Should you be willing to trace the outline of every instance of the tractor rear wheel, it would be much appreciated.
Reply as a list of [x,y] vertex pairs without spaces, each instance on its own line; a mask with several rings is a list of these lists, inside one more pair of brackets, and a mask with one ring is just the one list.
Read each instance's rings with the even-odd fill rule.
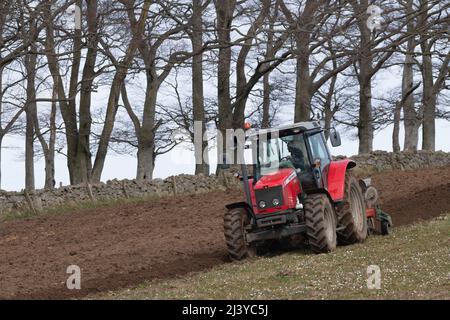
[[366,211],[366,205],[363,193],[362,193],[360,185],[355,177],[351,174],[347,173],[345,182],[344,199],[341,207],[337,210],[338,224],[337,233],[339,244],[350,244],[362,242],[367,238],[368,233],[368,229]]
[[225,239],[228,251],[230,258],[234,261],[243,260],[243,259],[256,256],[256,245],[248,244],[245,239],[245,227],[249,225],[250,221],[247,212],[244,208],[235,208],[227,211],[224,216],[224,231]]
[[335,249],[337,241],[336,238],[336,215],[329,199],[325,194],[314,194],[312,195],[308,195],[304,202],[304,208],[307,233],[307,238],[311,249],[317,253],[326,253]]

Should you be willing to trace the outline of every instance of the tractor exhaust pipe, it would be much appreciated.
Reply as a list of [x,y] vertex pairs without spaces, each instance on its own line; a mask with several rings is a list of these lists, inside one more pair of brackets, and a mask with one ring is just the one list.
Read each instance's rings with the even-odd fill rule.
[[252,204],[250,192],[249,188],[249,184],[248,173],[246,164],[242,163],[241,166],[242,177],[244,186],[244,190],[246,198],[247,203],[252,209]]

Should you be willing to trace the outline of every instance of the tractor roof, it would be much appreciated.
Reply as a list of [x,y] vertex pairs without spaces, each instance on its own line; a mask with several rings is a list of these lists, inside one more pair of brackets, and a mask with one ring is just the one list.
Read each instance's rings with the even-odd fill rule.
[[300,122],[292,124],[289,124],[277,127],[265,129],[259,129],[249,130],[246,134],[248,138],[255,137],[262,135],[270,135],[277,131],[280,136],[287,135],[295,129],[299,129],[299,132],[303,132],[316,129],[321,129],[321,125],[320,125],[319,121],[309,121],[307,122]]

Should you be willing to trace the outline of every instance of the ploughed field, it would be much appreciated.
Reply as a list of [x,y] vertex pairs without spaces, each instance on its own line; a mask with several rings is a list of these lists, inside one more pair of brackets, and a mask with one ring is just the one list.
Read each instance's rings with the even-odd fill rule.
[[[151,279],[176,277],[190,272],[200,271],[228,262],[223,236],[222,221],[225,204],[242,200],[242,193],[238,191],[228,191],[189,196],[182,196],[137,203],[129,203],[112,207],[86,209],[60,214],[43,215],[25,219],[11,220],[0,223],[0,299],[35,298],[77,298],[92,293],[101,292],[136,285]],[[450,167],[414,171],[381,173],[373,177],[372,182],[378,189],[383,210],[391,214],[395,226],[409,224],[434,217],[450,211]],[[67,290],[66,281],[69,276],[66,272],[68,265],[78,265],[81,269],[81,290]]]

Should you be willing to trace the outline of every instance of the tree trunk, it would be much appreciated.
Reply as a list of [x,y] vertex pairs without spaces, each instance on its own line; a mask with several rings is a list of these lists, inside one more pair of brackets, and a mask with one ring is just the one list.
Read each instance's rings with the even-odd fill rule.
[[80,181],[85,182],[90,181],[90,179],[92,168],[92,164],[89,138],[90,138],[92,120],[91,115],[91,102],[92,86],[95,75],[95,66],[97,54],[98,37],[97,34],[97,0],[87,0],[87,22],[88,26],[87,45],[88,48],[85,61],[81,83],[79,115],[79,124],[77,150],[77,162],[79,167]]
[[217,80],[218,98],[218,124],[217,147],[218,166],[216,172],[217,174],[223,161],[226,151],[225,139],[226,135],[226,129],[231,129],[233,120],[232,113],[230,93],[230,83],[231,55],[232,53],[230,45],[231,40],[230,35],[230,31],[234,10],[236,4],[236,0],[228,0],[224,1],[215,1],[215,4],[217,16],[217,30],[219,47],[218,60]]
[[[372,123],[373,119],[372,117],[371,94],[371,78],[362,78],[360,85],[360,102],[359,119],[358,126],[359,148],[359,154],[363,154],[371,152],[373,149],[373,130]],[[362,71],[363,67],[361,65],[361,77],[363,73]]]
[[[65,126],[65,131],[67,154],[67,163],[71,184],[81,183],[79,179],[82,176],[79,172],[76,159],[78,129],[77,128],[77,120],[75,106],[75,97],[72,97],[70,104],[67,100],[64,83],[60,72],[60,68],[55,47],[53,21],[49,19],[45,21],[46,27],[45,49],[48,67],[53,79],[53,82],[56,87],[61,113]],[[71,76],[71,80],[77,82],[78,71],[76,72],[78,55],[75,51],[79,50],[81,45],[78,33],[74,40],[74,56]],[[52,13],[51,8],[51,2],[47,2],[47,16],[51,17]],[[76,84],[72,84],[69,92],[76,93]]]
[[196,163],[195,174],[201,174],[209,175],[208,142],[209,141],[203,141],[203,135],[206,131],[204,100],[203,75],[203,57],[202,53],[203,41],[203,26],[202,17],[203,13],[202,4],[203,0],[193,0],[192,29],[192,39],[191,37],[193,52],[196,54],[193,56],[192,75],[192,96],[193,110],[194,130],[195,128],[195,122],[201,123],[201,133],[199,138],[194,140],[195,159]]
[[263,112],[261,126],[263,128],[269,128],[270,124],[270,108],[271,104],[270,97],[271,93],[270,78],[270,74],[266,73],[263,78]]
[[245,119],[245,108],[251,88],[251,82],[255,80],[255,75],[260,74],[259,78],[265,75],[261,73],[260,68],[256,68],[253,76],[247,81],[246,68],[248,55],[252,47],[253,42],[260,28],[263,27],[265,18],[269,15],[271,2],[270,0],[263,0],[261,3],[261,8],[258,15],[250,27],[246,34],[246,39],[243,45],[240,49],[236,65],[236,98],[232,106],[233,112],[233,129],[244,129]]
[[123,84],[129,67],[132,62],[136,50],[141,42],[142,37],[145,27],[151,1],[145,0],[138,22],[134,21],[135,7],[132,5],[128,4],[126,10],[130,20],[133,36],[130,42],[125,55],[118,66],[115,74],[113,80],[111,87],[107,104],[105,123],[100,138],[96,156],[92,172],[91,181],[95,183],[100,182],[109,145],[109,141],[111,136],[118,108],[118,102]]
[[436,106],[436,96],[434,92],[433,77],[433,69],[431,55],[429,51],[428,41],[426,41],[421,43],[422,53],[422,69],[423,91],[422,103],[423,105],[423,120],[422,137],[423,135],[422,148],[424,150],[435,151],[435,128]]
[[153,155],[154,151],[154,137],[144,137],[139,140],[139,144],[137,154],[137,170],[136,179],[141,181],[146,180],[151,180],[153,177],[154,163],[154,159]]
[[[435,127],[436,112],[437,94],[443,89],[449,74],[450,53],[447,49],[445,53],[439,52],[440,58],[436,62],[440,60],[441,64],[436,70],[432,69],[438,65],[433,66],[432,56],[435,44],[439,40],[435,36],[433,32],[422,32],[420,35],[420,45],[422,57],[422,63],[421,68],[423,84],[423,94],[422,98],[423,116],[423,137],[422,150],[435,151],[436,128]],[[420,5],[421,15],[419,21],[419,26],[427,26],[429,22],[429,1],[421,0]]]
[[56,129],[56,106],[57,92],[55,84],[53,87],[51,108],[49,130],[49,143],[46,141],[44,136],[41,131],[39,121],[37,114],[37,109],[31,114],[33,121],[33,123],[35,134],[39,141],[41,145],[43,151],[45,162],[45,189],[53,189],[55,184],[54,176],[55,174],[54,159],[55,151]]
[[91,180],[93,183],[97,183],[101,181],[101,176],[104,166],[109,145],[109,141],[112,133],[117,112],[118,108],[118,102],[122,85],[126,76],[127,69],[120,66],[116,72],[110,89],[109,98],[107,103],[106,116],[105,121],[102,132],[100,138],[96,156],[95,161],[92,172]]
[[55,178],[55,155],[56,133],[56,117],[57,107],[56,103],[57,95],[56,89],[54,86],[53,92],[53,96],[50,115],[49,142],[48,147],[44,154],[45,158],[45,189],[53,189],[56,183]]
[[[418,141],[418,130],[420,125],[420,121],[414,107],[414,98],[413,94],[410,94],[403,104],[404,116],[404,125],[405,131],[404,146],[404,150],[411,151],[417,151]],[[405,65],[404,67],[403,74],[402,95],[406,94],[412,88],[413,84],[413,78],[412,65],[408,65],[408,62],[405,61]],[[412,59],[412,57],[408,57],[407,60]]]
[[314,22],[314,16],[318,9],[323,4],[319,1],[315,0],[308,0],[301,15],[297,21],[298,25],[295,36],[297,63],[296,93],[295,98],[295,114],[294,118],[295,122],[308,121],[311,119],[312,82],[310,69],[310,49],[311,33],[315,26]]
[[[29,191],[35,191],[34,162],[34,119],[33,115],[36,114],[36,89],[35,85],[36,71],[36,54],[32,53],[28,53],[25,58],[25,66],[27,74],[27,82],[26,93],[27,97],[26,102],[26,124],[25,159],[25,189]],[[33,45],[31,51],[35,52],[37,50]]]
[[[81,51],[83,47],[82,37],[82,33],[81,29],[75,29],[73,39],[73,53],[68,94],[68,101],[67,106],[71,121],[75,122],[74,125],[69,126],[69,134],[73,136],[74,143],[70,146],[67,155],[73,171],[71,175],[72,179],[72,184],[80,184],[86,182],[86,167],[79,161],[78,152],[78,133],[79,135],[77,124],[77,104],[76,99],[78,87],[79,74],[81,62]],[[80,8],[82,8],[82,0],[77,0],[76,5]]]
[[[436,97],[433,92],[428,89],[424,83],[423,100],[422,102],[424,107],[423,116],[423,135],[422,150],[435,151],[435,128],[436,106]],[[425,84],[427,80],[432,79],[432,74],[426,74],[426,71],[424,71],[423,79]]]
[[324,116],[324,121],[325,129],[324,133],[326,141],[328,141],[330,135],[330,131],[332,118],[332,113],[330,109],[325,109]]
[[307,47],[307,43],[303,43],[306,41],[305,40],[297,41],[297,47],[301,48],[306,45],[298,54],[297,61],[296,93],[295,96],[295,122],[308,121],[311,119],[311,81],[309,69],[309,48]]
[[[91,125],[90,105],[92,83],[95,76],[94,68],[96,59],[97,45],[97,0],[87,0],[87,12],[86,10],[88,28],[87,43],[88,49],[85,60],[81,82],[79,115],[77,116],[76,98],[79,85],[78,81],[81,62],[81,50],[83,46],[81,29],[75,29],[73,39],[73,53],[68,94],[68,96],[66,96],[62,79],[59,69],[59,65],[55,49],[53,23],[52,21],[47,21],[46,53],[50,71],[52,75],[54,82],[57,86],[61,112],[65,124],[67,148],[67,160],[71,184],[79,184],[89,181],[92,164],[89,142],[90,129]],[[77,0],[76,4],[82,9],[82,0]],[[50,15],[50,5],[48,5],[49,17]],[[79,121],[79,129],[77,125]]]
[[393,152],[399,152],[400,150],[399,134],[400,126],[401,109],[401,105],[399,102],[395,105],[394,114],[393,131],[392,140],[393,148]]
[[359,97],[360,105],[358,126],[359,148],[359,154],[370,153],[373,149],[373,129],[372,102],[371,82],[373,74],[373,70],[372,65],[373,61],[371,37],[370,31],[367,27],[366,21],[367,19],[365,13],[367,10],[368,4],[368,0],[361,0],[360,6],[355,6],[355,11],[358,15],[358,25],[360,33],[360,51],[358,59],[359,65],[359,74],[358,79],[360,87],[360,93]]
[[[266,73],[263,77],[263,110],[261,126],[263,128],[269,128],[271,124],[270,123],[271,93],[270,77],[270,73]],[[274,27],[275,21],[278,15],[278,5],[275,5],[274,12],[269,14],[269,21],[267,39],[266,51],[265,60],[269,60],[274,58],[274,31],[275,33]]]
[[[404,140],[404,150],[411,151],[417,151],[418,143],[418,131],[420,124],[414,105],[414,97],[412,93],[404,100],[403,106],[404,122],[405,135]],[[403,69],[402,88],[402,96],[404,97],[409,93],[413,86],[413,69],[414,61],[413,56],[416,45],[413,36],[407,42],[407,50],[405,56],[405,61]],[[408,0],[406,12],[407,16],[413,15],[413,0]],[[407,30],[408,34],[414,34],[414,23],[412,18],[407,25]]]
[[154,79],[150,72],[147,73],[147,83],[142,124],[138,136],[137,169],[136,180],[151,180],[153,176],[154,164],[153,155],[155,151],[155,135],[157,128],[155,124],[156,118],[156,104],[160,83]]

